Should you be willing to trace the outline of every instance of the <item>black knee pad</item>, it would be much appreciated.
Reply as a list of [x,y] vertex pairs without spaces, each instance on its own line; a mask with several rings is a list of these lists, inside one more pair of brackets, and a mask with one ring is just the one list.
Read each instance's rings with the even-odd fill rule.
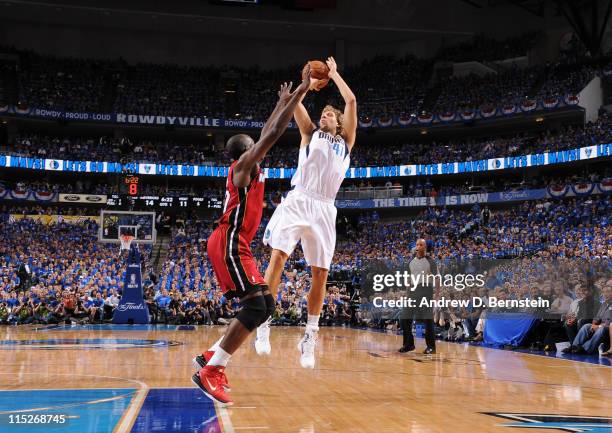
[[249,331],[252,331],[260,325],[266,318],[266,301],[264,300],[264,296],[259,295],[240,302],[242,308],[236,317]]
[[276,303],[274,297],[270,294],[269,293],[263,296],[266,304],[266,314],[264,319],[262,323],[266,321],[270,317],[272,316],[275,310]]

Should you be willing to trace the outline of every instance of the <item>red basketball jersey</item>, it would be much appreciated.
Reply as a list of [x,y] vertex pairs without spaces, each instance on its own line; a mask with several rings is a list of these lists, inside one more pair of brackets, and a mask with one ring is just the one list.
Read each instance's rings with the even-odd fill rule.
[[243,188],[239,188],[234,185],[232,179],[234,167],[237,161],[231,164],[228,175],[226,185],[226,196],[224,206],[224,212],[219,222],[220,225],[227,225],[236,229],[237,233],[249,244],[254,237],[260,224],[263,211],[265,180],[265,175],[259,166],[257,172],[249,186]]

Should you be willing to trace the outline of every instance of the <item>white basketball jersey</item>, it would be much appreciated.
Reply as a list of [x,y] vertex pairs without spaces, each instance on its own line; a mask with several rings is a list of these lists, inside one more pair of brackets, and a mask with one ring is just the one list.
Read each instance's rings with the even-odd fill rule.
[[291,181],[292,186],[301,188],[318,195],[334,200],[350,165],[350,158],[349,149],[342,137],[338,135],[334,137],[328,133],[317,129],[313,132],[310,143],[306,146],[300,149],[297,169]]

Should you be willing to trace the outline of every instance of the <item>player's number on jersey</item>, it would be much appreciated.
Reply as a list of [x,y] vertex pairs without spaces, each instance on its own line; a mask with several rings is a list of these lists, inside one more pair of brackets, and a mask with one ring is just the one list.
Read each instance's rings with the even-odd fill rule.
[[223,212],[224,214],[227,208],[228,203],[230,199],[230,192],[227,190],[226,189],[224,203],[223,208]]
[[341,157],[343,156],[342,154],[344,150],[344,149],[341,145],[340,147],[340,143],[336,142],[335,142],[332,147],[334,151],[337,155]]

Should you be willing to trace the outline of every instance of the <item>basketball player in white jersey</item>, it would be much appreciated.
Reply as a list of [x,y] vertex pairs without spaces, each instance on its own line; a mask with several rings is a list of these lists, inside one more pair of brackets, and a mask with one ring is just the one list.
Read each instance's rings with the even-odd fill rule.
[[[324,300],[327,279],[334,252],[336,239],[336,219],[337,211],[334,201],[350,164],[350,153],[355,142],[357,123],[357,106],[355,96],[338,72],[335,60],[331,57],[325,61],[330,70],[329,77],[337,86],[345,102],[344,113],[331,106],[324,107],[317,129],[301,101],[293,113],[299,128],[301,136],[298,166],[292,180],[292,189],[275,211],[266,228],[263,243],[272,247],[271,259],[265,274],[266,282],[275,299],[286,261],[300,241],[307,264],[311,267],[311,287],[308,294],[308,317],[305,335],[297,346],[301,353],[301,365],[305,368],[314,368],[315,362],[314,353],[320,315]],[[269,354],[271,350],[269,339],[269,320],[258,328],[255,346],[258,354]],[[310,89],[318,87],[315,79]]]

